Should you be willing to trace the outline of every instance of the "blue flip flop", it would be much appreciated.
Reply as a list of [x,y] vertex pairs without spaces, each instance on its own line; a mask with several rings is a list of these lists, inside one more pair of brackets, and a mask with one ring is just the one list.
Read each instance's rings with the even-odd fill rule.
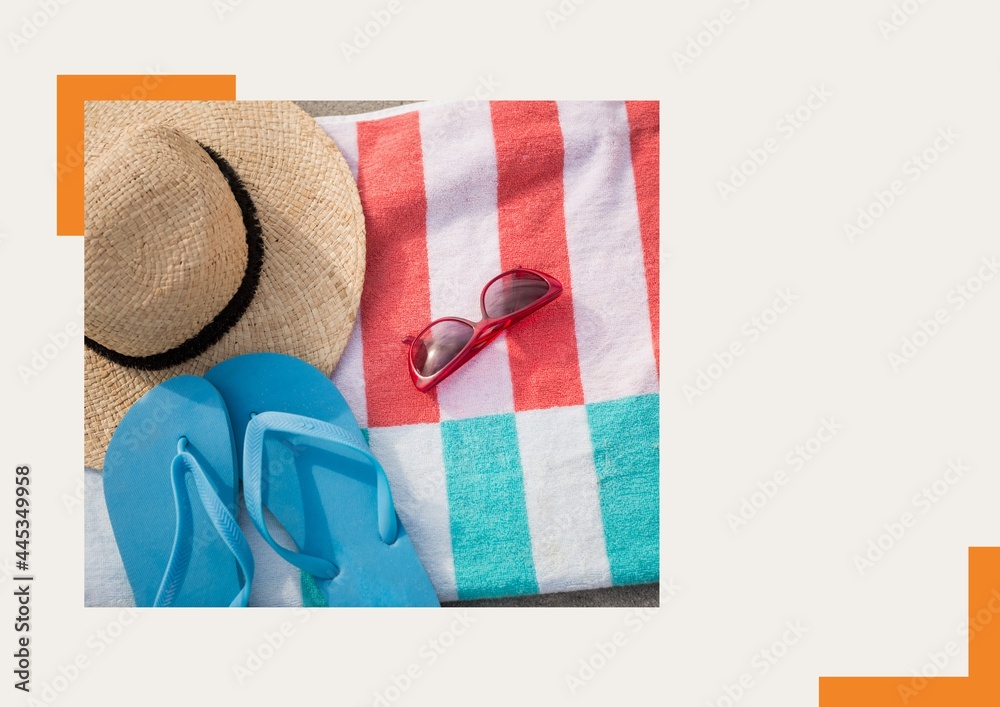
[[113,531],[137,606],[247,606],[254,568],[251,551],[235,519],[238,476],[235,448],[227,410],[218,392],[202,378],[182,375],[156,386],[128,409],[107,448],[103,474],[105,499]]
[[[204,375],[220,393],[229,411],[241,467],[247,511],[262,536],[282,558],[313,576],[327,606],[439,606],[436,595],[394,507],[387,478],[380,463],[374,458],[344,398],[325,374],[299,359],[277,353],[246,354],[220,363]],[[266,506],[297,545],[298,552],[276,544],[266,526],[262,509]]]

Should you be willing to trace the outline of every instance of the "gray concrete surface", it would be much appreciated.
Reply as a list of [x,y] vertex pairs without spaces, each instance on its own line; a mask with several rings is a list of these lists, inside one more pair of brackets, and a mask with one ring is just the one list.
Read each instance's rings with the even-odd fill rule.
[[336,115],[350,115],[370,112],[414,102],[410,101],[296,101],[297,105],[314,117]]

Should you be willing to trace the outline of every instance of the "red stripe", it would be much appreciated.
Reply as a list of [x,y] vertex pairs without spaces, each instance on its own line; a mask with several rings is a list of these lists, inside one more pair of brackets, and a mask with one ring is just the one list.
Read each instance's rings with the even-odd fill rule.
[[563,174],[564,150],[556,103],[552,102],[503,102],[490,103],[497,158],[500,256],[503,270],[521,265],[548,272],[562,282],[566,290],[560,298],[507,332],[515,410],[525,410],[583,404],[583,397],[573,315],[571,278],[565,226]]
[[643,247],[645,271],[655,359],[659,371],[659,105],[657,101],[628,101],[626,105],[630,129],[631,153],[636,188],[641,238]]
[[381,427],[440,421],[440,416],[435,394],[417,392],[410,379],[406,360],[406,346],[400,341],[404,336],[416,333],[430,322],[429,272],[426,239],[426,203],[418,113],[412,112],[395,117],[357,123],[358,185],[366,221],[367,263],[365,282],[361,298],[363,360],[369,427]]

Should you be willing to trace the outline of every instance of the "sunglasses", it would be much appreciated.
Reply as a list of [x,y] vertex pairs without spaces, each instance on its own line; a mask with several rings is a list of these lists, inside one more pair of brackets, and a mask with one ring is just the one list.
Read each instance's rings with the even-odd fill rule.
[[481,310],[483,317],[478,323],[455,317],[446,317],[433,321],[418,334],[404,338],[403,343],[409,344],[408,360],[411,379],[418,390],[426,392],[446,378],[477,354],[507,328],[556,299],[563,291],[561,283],[550,275],[531,269],[518,267],[501,273],[488,282],[481,292]]

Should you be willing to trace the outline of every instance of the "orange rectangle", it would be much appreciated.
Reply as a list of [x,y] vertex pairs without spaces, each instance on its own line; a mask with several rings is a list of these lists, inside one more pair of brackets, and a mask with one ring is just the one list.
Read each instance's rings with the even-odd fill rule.
[[83,163],[84,115],[84,101],[92,100],[236,100],[236,75],[152,75],[57,75],[57,146],[56,150],[57,170],[57,235],[82,235],[84,231],[84,167]]

